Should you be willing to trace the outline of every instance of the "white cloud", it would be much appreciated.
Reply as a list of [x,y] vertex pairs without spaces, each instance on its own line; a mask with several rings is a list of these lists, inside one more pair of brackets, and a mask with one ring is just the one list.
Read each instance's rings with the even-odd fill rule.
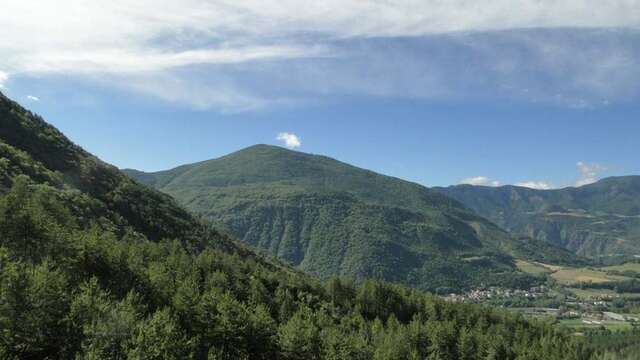
[[[160,98],[165,101],[179,105],[186,105],[198,110],[216,109],[226,113],[260,110],[268,106],[279,105],[289,105],[286,99],[276,97],[264,98],[248,93],[224,77],[211,77],[203,76],[203,79],[191,79],[171,74],[162,74],[148,73],[129,77],[123,76],[117,76],[104,81],[108,85],[128,89]],[[210,82],[217,85],[211,87]]]
[[27,95],[26,98],[31,101],[38,102],[41,100],[37,97],[32,95]]
[[[577,180],[574,185],[577,187],[590,184],[598,181],[600,175],[608,169],[604,166],[596,163],[587,163],[579,160],[576,164],[579,175]],[[500,186],[501,182],[485,176],[478,176],[462,180],[459,184],[466,184],[480,186]],[[539,180],[540,181],[531,180],[529,181],[523,181],[513,184],[516,186],[524,187],[541,190],[547,190],[559,188],[551,182]]]
[[[150,44],[162,37],[169,38],[182,44],[194,42],[203,37],[216,41],[231,39],[238,42],[249,37],[277,36],[297,34],[328,34],[338,37],[355,37],[413,36],[446,32],[545,27],[640,27],[639,0],[612,0],[604,3],[600,0],[521,0],[515,8],[511,0],[491,0],[480,3],[472,0],[401,0],[397,1],[359,0],[326,0],[319,2],[308,2],[301,6],[299,0],[140,0],[133,2],[126,0],[113,0],[106,2],[71,0],[44,2],[36,0],[4,0],[0,21],[6,30],[0,38],[0,42],[15,49],[70,49],[84,49],[88,52],[105,47],[118,48],[119,43],[128,49]],[[56,22],[50,21],[55,14]]]
[[2,89],[4,88],[4,84],[8,79],[8,74],[2,71],[0,71],[0,89]]
[[[490,186],[494,187],[501,186],[501,182],[490,178],[485,176],[476,176],[478,177],[473,177],[462,180],[459,184],[465,184],[479,186]],[[526,187],[536,189],[546,190],[555,188],[553,184],[543,181],[526,181],[513,184],[516,186]]]
[[490,178],[483,176],[478,176],[476,177],[466,178],[459,182],[459,184],[464,184],[480,186],[491,186],[496,187],[501,185],[500,181],[490,179]]
[[523,181],[525,182],[520,182],[515,184],[515,186],[525,187],[534,189],[543,190],[547,190],[555,188],[556,187],[552,184],[548,182],[542,181]]
[[608,169],[604,166],[599,164],[593,163],[587,163],[580,160],[576,165],[579,173],[579,177],[575,184],[577,187],[586,185],[594,183],[598,180],[599,175]]
[[259,60],[279,59],[321,55],[322,47],[280,46],[245,46],[236,48],[201,49],[175,52],[163,52],[149,51],[145,52],[125,51],[121,49],[106,49],[89,54],[81,52],[54,53],[54,52],[43,54],[37,62],[26,62],[23,71],[41,73],[53,72],[82,73],[124,73],[157,72],[192,65],[214,65],[240,63]]
[[286,147],[291,148],[297,148],[301,146],[302,144],[300,138],[296,135],[292,133],[287,132],[283,132],[278,134],[277,139],[278,141],[282,141],[285,145]]
[[[573,186],[577,187],[590,184],[595,182],[599,179],[599,175],[608,169],[605,166],[594,163],[587,163],[579,160],[576,164],[578,172],[578,179]],[[526,187],[534,189],[545,190],[558,188],[553,183],[546,181],[524,181],[513,184],[517,186]]]
[[[563,35],[511,38],[530,52],[514,55],[520,47],[502,46],[501,38],[496,44],[484,44],[475,38],[465,38],[463,34],[484,31],[530,28],[639,28],[640,24],[640,0],[521,0],[515,8],[511,0],[474,1],[470,0],[406,0],[390,1],[368,0],[327,0],[300,4],[300,0],[120,0],[102,1],[64,0],[58,1],[4,0],[0,14],[0,66],[9,76],[70,74],[91,81],[98,81],[198,107],[256,108],[272,102],[280,103],[282,99],[255,92],[252,84],[239,85],[242,79],[232,79],[224,87],[213,81],[206,83],[184,72],[185,68],[208,66],[210,72],[228,73],[230,66],[249,63],[253,69],[238,71],[269,71],[276,60],[282,62],[281,74],[262,76],[283,81],[285,87],[313,88],[312,96],[325,93],[347,93],[434,98],[459,94],[461,89],[485,89],[487,76],[509,88],[506,94],[516,96],[535,79],[551,79],[556,82],[534,85],[528,97],[535,99],[558,93],[548,100],[576,107],[588,107],[592,100],[575,93],[585,89],[601,99],[619,99],[619,95],[639,92],[637,48],[629,45],[638,42],[633,37],[624,41],[582,41],[567,47]],[[461,36],[442,51],[410,51],[394,54],[395,48],[386,47],[371,59],[369,48],[360,53],[350,52],[351,41],[373,42],[382,38],[421,37],[454,32]],[[304,64],[305,68],[289,75],[290,61],[329,56],[349,56],[338,63]],[[153,78],[172,78],[191,94],[206,93],[194,102],[189,101],[193,96],[170,95],[162,83]],[[467,59],[465,65],[473,66],[470,71],[446,64],[452,59]],[[474,50],[459,56],[451,50],[460,48]],[[541,75],[529,73],[531,68],[540,69]],[[347,50],[334,48],[342,41]],[[440,74],[453,75],[453,82]]]

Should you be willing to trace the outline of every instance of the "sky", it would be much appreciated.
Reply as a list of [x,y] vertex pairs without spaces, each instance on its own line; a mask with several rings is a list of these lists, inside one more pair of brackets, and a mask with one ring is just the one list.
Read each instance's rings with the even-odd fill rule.
[[0,15],[0,91],[49,121],[90,152],[119,167],[153,171],[224,155],[257,143],[274,144],[301,151],[326,155],[358,166],[435,187],[463,183],[493,186],[515,184],[544,189],[587,184],[605,176],[640,174],[638,155],[640,124],[640,0],[491,0],[483,2],[464,0],[324,0],[303,4],[298,0],[172,1],[167,0],[111,1],[67,0],[52,2],[5,0]]

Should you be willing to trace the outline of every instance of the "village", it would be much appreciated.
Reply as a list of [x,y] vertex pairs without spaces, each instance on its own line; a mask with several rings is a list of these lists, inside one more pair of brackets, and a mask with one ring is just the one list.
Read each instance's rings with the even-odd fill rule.
[[604,328],[615,329],[640,328],[640,314],[627,312],[628,308],[623,306],[628,299],[618,294],[607,294],[589,298],[581,298],[564,289],[557,289],[544,286],[536,286],[527,290],[492,287],[476,289],[460,294],[450,294],[444,297],[446,301],[481,304],[502,307],[512,311],[520,313],[526,316],[553,321],[559,325],[574,328]]

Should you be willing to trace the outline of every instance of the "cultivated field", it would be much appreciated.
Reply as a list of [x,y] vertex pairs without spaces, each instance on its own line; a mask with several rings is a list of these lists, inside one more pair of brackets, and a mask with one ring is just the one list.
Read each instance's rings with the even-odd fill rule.
[[608,275],[606,272],[585,268],[563,268],[550,275],[561,284],[590,283],[602,283],[606,282],[628,280],[629,278],[621,276]]
[[628,263],[622,264],[620,265],[610,266],[602,268],[602,270],[607,271],[632,271],[640,273],[640,263],[630,262]]
[[516,263],[516,267],[523,272],[535,275],[547,274],[552,272],[553,271],[544,266],[540,264],[526,261],[522,260],[517,260]]

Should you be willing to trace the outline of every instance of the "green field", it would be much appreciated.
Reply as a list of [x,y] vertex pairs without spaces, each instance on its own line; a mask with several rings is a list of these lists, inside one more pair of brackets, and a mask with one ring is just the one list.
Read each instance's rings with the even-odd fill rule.
[[606,296],[610,296],[624,298],[640,298],[640,293],[618,293],[612,290],[606,289],[589,289],[567,288],[572,292],[581,300],[590,300],[600,298]]
[[640,263],[634,262],[629,262],[620,265],[610,266],[601,268],[602,270],[607,271],[632,271],[640,273]]
[[519,268],[518,269],[526,273],[528,273],[534,275],[538,275],[547,274],[552,272],[551,270],[545,267],[540,264],[526,261],[522,260],[517,260],[515,265]]
[[558,326],[577,330],[582,329],[599,328],[603,326],[609,330],[615,331],[618,330],[628,330],[632,328],[631,324],[627,322],[619,321],[602,321],[601,324],[585,324],[582,319],[569,319],[567,320],[559,320]]
[[599,283],[628,280],[628,277],[609,275],[602,271],[593,270],[588,268],[563,268],[550,275],[560,283],[566,285],[580,283]]
[[[518,259],[515,264],[519,270],[526,273],[534,275],[543,275],[548,274],[562,285],[571,285],[581,283],[602,283],[616,281],[630,280],[631,278],[625,276],[613,275],[607,274],[607,271],[636,271],[640,272],[640,263],[628,263],[620,265],[600,268],[578,268],[564,267],[529,261]],[[580,290],[575,294],[582,298],[591,298],[603,295],[610,295],[614,292],[603,290],[587,290],[571,289],[574,290]]]
[[586,289],[570,288],[569,290],[576,295],[579,299],[584,300],[590,300],[600,298],[606,296],[614,296],[618,294],[615,291],[607,289]]

